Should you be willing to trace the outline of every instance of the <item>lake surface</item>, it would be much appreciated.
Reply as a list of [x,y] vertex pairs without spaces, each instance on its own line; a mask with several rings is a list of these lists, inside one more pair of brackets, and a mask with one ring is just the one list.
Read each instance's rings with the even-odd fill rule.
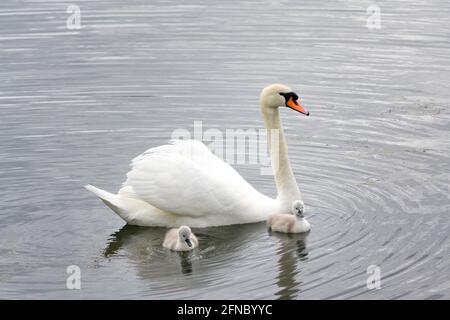
[[[450,3],[446,1],[379,1],[381,11],[380,29],[366,28],[368,1],[320,3],[316,1],[207,1],[118,1],[74,1],[81,9],[81,29],[67,29],[67,1],[46,0],[2,1],[0,8],[0,298],[56,299],[205,299],[450,299],[449,193],[450,189]],[[291,162],[307,207],[306,216],[313,228],[309,234],[292,236],[269,234],[264,223],[193,230],[201,240],[199,249],[187,255],[166,251],[161,245],[165,229],[125,226],[123,221],[81,186],[90,183],[112,192],[118,190],[129,168],[129,160],[147,149],[167,142],[176,128],[193,131],[194,121],[200,121],[204,129],[260,129],[263,125],[258,106],[258,94],[265,85],[276,82],[286,83],[298,93],[311,114],[309,118],[285,109],[281,112],[289,146]],[[260,174],[261,164],[233,165],[257,190],[275,197],[273,176]],[[78,265],[81,271],[81,290],[66,289],[67,266]],[[380,269],[381,289],[371,289],[366,286],[372,265]]]

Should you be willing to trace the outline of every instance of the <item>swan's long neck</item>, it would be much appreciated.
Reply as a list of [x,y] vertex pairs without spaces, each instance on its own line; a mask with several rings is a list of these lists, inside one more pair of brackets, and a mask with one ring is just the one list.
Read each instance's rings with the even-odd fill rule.
[[292,201],[302,199],[295,177],[291,168],[288,156],[288,148],[280,118],[278,108],[266,108],[262,107],[262,113],[267,130],[269,149],[275,181],[278,193],[278,198],[282,205],[290,208]]

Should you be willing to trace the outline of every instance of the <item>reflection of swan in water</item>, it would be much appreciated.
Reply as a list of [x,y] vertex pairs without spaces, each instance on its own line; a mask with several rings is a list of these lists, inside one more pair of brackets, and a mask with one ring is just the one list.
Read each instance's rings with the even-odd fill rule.
[[[104,257],[108,258],[112,258],[116,255],[118,255],[120,250],[126,249],[127,253],[126,255],[137,261],[147,264],[153,262],[157,263],[157,259],[154,258],[165,253],[170,256],[171,260],[178,256],[182,274],[188,274],[192,273],[191,252],[167,252],[161,245],[167,230],[166,228],[148,228],[126,225],[119,230],[110,235],[109,241],[103,252]],[[171,265],[176,265],[172,260]]]
[[130,243],[142,239],[147,242],[151,245],[156,245],[156,242],[149,238],[145,235],[151,235],[155,237],[164,237],[164,235],[167,230],[164,228],[149,228],[145,229],[141,227],[126,225],[119,230],[110,235],[110,237],[107,246],[103,252],[104,257],[108,258],[113,256],[117,254],[120,249]]
[[[242,290],[244,285],[261,289],[261,282],[274,283],[280,288],[276,294],[279,299],[290,299],[298,296],[300,282],[297,275],[303,260],[307,260],[306,238],[309,234],[268,234],[265,223],[259,223],[215,228],[193,229],[199,239],[199,247],[196,251],[183,252],[173,252],[162,247],[164,236],[167,229],[139,227],[126,225],[122,229],[112,234],[103,253],[105,257],[125,270],[133,270],[143,289],[142,295],[151,298],[187,299],[231,297],[229,290]],[[268,291],[267,296],[261,293],[259,298],[273,298]],[[218,290],[217,283],[221,283],[222,287]],[[261,273],[255,272],[259,268]],[[239,277],[235,275],[240,272]]]
[[271,233],[271,236],[278,238],[280,242],[280,247],[276,250],[279,257],[278,262],[278,269],[277,284],[280,289],[276,294],[278,298],[284,300],[295,299],[299,291],[299,286],[301,282],[297,281],[295,276],[299,274],[297,270],[299,261],[303,261],[308,259],[308,252],[306,246],[306,241],[309,233],[292,234],[276,233]]
[[195,271],[195,266],[199,264],[199,260],[210,259],[207,263],[201,263],[201,272],[206,272],[213,267],[211,260],[216,264],[219,259],[221,268],[227,268],[227,263],[239,258],[241,251],[247,248],[253,234],[258,235],[267,231],[264,223],[258,223],[214,228],[193,229],[199,240],[199,247],[197,251],[183,252],[172,252],[162,247],[162,243],[167,229],[154,227],[141,227],[126,225],[110,236],[108,243],[103,252],[105,258],[112,259],[116,256],[126,256],[136,268],[140,277],[154,280],[158,278],[165,279],[173,275],[180,274],[180,265],[182,274],[188,274]]

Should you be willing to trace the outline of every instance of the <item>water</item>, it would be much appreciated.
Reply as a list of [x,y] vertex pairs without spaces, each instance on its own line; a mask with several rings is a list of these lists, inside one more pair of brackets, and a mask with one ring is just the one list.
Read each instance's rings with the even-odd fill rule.
[[[216,1],[183,3],[174,1],[76,1],[82,11],[81,30],[67,30],[67,1],[34,0],[22,1],[3,0],[0,9],[0,113],[0,298],[98,298],[141,299],[166,298],[373,299],[450,298],[449,260],[450,94],[450,4],[446,1],[381,1],[381,29],[367,29],[366,24],[368,1],[341,1],[319,6],[316,1],[268,1],[264,6],[255,1]],[[116,192],[125,177],[130,159],[150,147],[165,143],[175,129],[193,130],[194,121],[201,121],[205,129],[262,128],[257,96],[264,85],[276,82],[286,83],[296,90],[311,113],[310,118],[282,109],[292,165],[304,197],[312,230],[308,236],[269,235],[264,223],[194,230],[202,241],[199,250],[187,255],[168,252],[160,246],[165,229],[130,227],[81,186],[88,183]],[[260,191],[275,196],[273,177],[261,174],[259,165],[241,164],[235,168]],[[66,290],[66,267],[73,264],[81,268],[82,290]],[[381,272],[381,290],[367,289],[368,266],[377,265]]]

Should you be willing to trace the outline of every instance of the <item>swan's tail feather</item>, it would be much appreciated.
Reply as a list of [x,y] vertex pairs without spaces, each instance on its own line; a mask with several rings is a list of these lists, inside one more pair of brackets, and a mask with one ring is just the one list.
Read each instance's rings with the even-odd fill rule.
[[106,191],[98,188],[89,184],[84,186],[87,190],[92,192],[103,201],[106,203],[108,203],[113,204],[115,196],[116,198],[117,196]]
[[116,195],[91,185],[86,185],[85,188],[93,193],[126,222],[131,225],[150,226],[175,226],[173,219],[173,215],[166,213],[139,199],[137,199],[131,189],[123,189]]
[[108,192],[91,185],[85,185],[84,188],[92,192],[110,208],[121,216],[123,216],[124,212],[124,210],[119,207],[119,200],[117,195]]

